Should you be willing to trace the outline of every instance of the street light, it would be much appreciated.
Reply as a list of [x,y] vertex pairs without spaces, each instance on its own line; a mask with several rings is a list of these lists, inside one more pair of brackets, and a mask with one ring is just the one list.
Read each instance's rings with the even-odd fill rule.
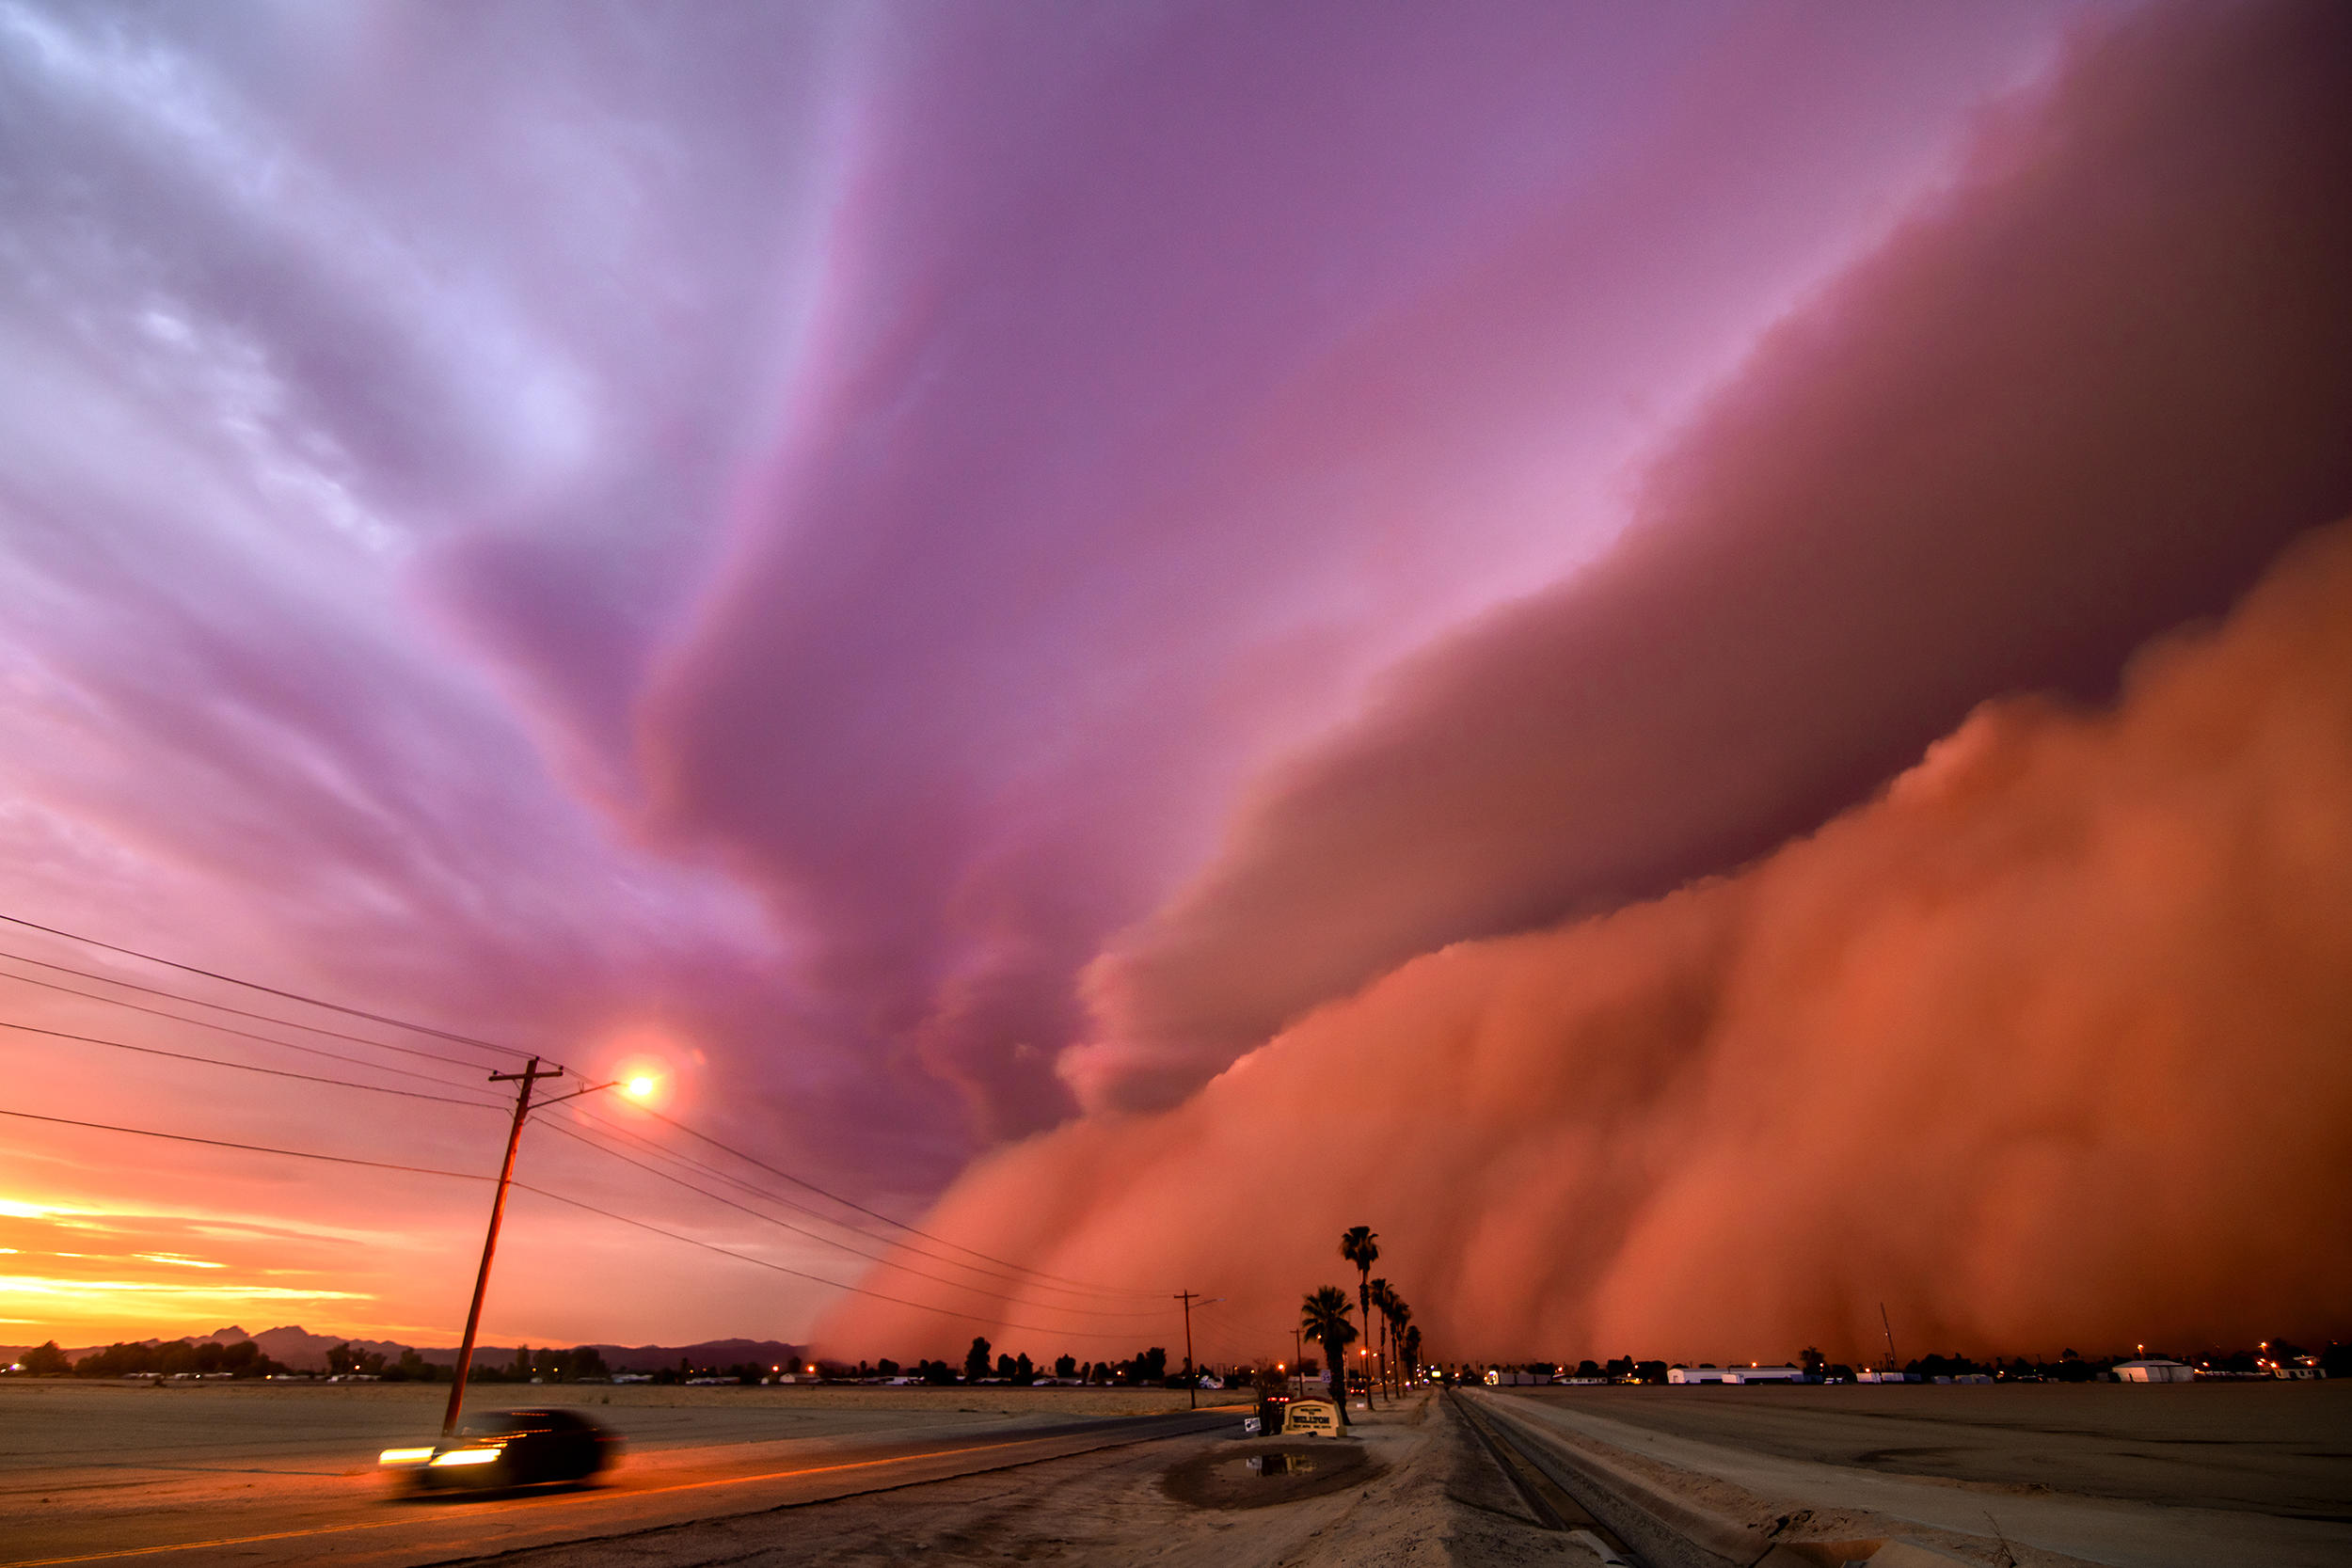
[[[517,1100],[485,1236],[485,1240],[444,1419],[442,1438],[453,1436],[457,1427],[503,1212],[518,1148],[519,1136],[532,1106],[532,1090],[536,1082],[564,1075],[562,1068],[541,1069],[540,1058],[533,1055],[521,1074],[490,1074],[489,1082],[517,1082]],[[640,1100],[651,1094],[655,1085],[652,1077],[640,1074],[624,1084],[619,1080],[595,1085],[540,1102],[545,1106],[617,1086]]]

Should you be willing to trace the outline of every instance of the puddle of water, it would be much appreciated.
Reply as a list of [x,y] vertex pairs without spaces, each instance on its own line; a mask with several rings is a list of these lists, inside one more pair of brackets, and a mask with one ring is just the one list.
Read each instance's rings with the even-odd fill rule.
[[1314,1457],[1310,1455],[1286,1453],[1271,1453],[1249,1456],[1241,1461],[1249,1475],[1271,1478],[1311,1471],[1317,1465]]

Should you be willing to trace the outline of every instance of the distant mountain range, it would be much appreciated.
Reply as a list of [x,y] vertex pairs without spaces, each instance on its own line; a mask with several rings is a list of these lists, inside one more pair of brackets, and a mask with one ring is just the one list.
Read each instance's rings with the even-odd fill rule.
[[[456,1347],[412,1347],[394,1341],[317,1335],[297,1325],[277,1327],[252,1334],[233,1325],[204,1336],[183,1337],[187,1342],[232,1344],[249,1338],[276,1361],[296,1370],[326,1370],[327,1350],[348,1343],[355,1352],[382,1354],[390,1362],[412,1348],[428,1363],[453,1367],[457,1356]],[[731,1366],[742,1364],[788,1366],[804,1354],[804,1347],[766,1339],[732,1338],[675,1346],[595,1344],[591,1346],[613,1371],[674,1370],[682,1359],[696,1368]],[[519,1347],[476,1345],[476,1365],[505,1365],[513,1361]],[[63,1347],[68,1359],[76,1360],[106,1346]],[[16,1359],[30,1347],[0,1345],[0,1361]],[[135,1342],[152,1346],[173,1341],[151,1338]],[[548,1345],[544,1349],[574,1349],[567,1345]]]

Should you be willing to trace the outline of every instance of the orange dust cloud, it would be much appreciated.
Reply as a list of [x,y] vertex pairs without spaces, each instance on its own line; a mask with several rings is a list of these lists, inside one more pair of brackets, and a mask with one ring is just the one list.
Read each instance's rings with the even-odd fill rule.
[[[2352,522],[2313,534],[2289,553],[2222,626],[2161,641],[2137,657],[2111,712],[2022,698],[1987,704],[1874,800],[1734,876],[1537,934],[1457,945],[1415,959],[1294,1025],[1163,1114],[1101,1113],[998,1153],[969,1171],[925,1224],[937,1236],[1061,1275],[1228,1296],[1209,1316],[1246,1353],[1286,1349],[1301,1291],[1343,1276],[1334,1242],[1343,1225],[1370,1222],[1382,1233],[1381,1271],[1414,1306],[1434,1354],[1785,1358],[1808,1342],[1847,1357],[1874,1349],[1883,1300],[1906,1354],[2171,1348],[2352,1333]],[[850,1300],[819,1330],[844,1351],[955,1349],[973,1332],[1051,1354],[1055,1336]],[[963,1303],[987,1317],[1095,1332],[1094,1298],[1005,1285],[1016,1304]]]

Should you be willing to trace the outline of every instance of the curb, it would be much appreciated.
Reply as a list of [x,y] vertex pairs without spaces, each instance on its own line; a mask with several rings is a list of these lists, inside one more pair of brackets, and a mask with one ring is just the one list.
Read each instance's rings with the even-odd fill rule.
[[1575,1472],[1580,1479],[1641,1512],[1653,1524],[1709,1556],[1742,1568],[1755,1564],[1772,1548],[1776,1531],[1751,1526],[1704,1509],[1659,1488],[1655,1483],[1589,1449],[1574,1446],[1565,1438],[1508,1410],[1508,1402],[1481,1397],[1480,1408],[1498,1423],[1506,1425],[1530,1449]]

